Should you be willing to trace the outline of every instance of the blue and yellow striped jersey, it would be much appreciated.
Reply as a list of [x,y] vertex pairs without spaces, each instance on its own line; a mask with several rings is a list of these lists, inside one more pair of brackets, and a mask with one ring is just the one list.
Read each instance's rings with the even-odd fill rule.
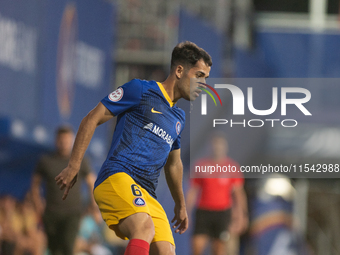
[[101,103],[117,117],[117,122],[110,150],[106,159],[102,166],[95,184],[96,187],[111,175],[120,172],[124,172],[128,174],[140,185],[156,198],[155,190],[157,186],[161,169],[165,164],[170,151],[180,148],[181,133],[184,127],[185,121],[185,114],[183,110],[174,105],[161,83],[150,81],[135,79],[120,87],[102,100]]

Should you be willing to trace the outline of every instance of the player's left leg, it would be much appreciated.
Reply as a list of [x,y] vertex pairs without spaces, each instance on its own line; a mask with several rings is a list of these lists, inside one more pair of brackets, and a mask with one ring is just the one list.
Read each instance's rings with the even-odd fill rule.
[[159,242],[155,242],[151,243],[150,248],[150,255],[175,255],[175,246],[172,244],[166,241],[157,241]]
[[155,234],[153,239],[150,245],[150,255],[175,255],[175,245],[171,228],[166,214],[164,210],[160,204],[157,200],[153,198],[148,199],[149,204],[150,212],[154,225],[155,229]]

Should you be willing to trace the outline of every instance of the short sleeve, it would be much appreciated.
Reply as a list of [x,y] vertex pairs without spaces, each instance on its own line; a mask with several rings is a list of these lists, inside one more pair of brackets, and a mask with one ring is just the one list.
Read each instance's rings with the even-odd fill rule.
[[172,145],[171,150],[172,151],[178,149],[182,148],[181,147],[181,142],[180,144],[181,136],[182,135],[178,135],[177,139],[176,139]]
[[134,79],[120,87],[101,100],[101,103],[111,112],[116,116],[128,110],[134,106],[139,104],[141,99],[142,91],[142,85],[141,81],[137,79]]

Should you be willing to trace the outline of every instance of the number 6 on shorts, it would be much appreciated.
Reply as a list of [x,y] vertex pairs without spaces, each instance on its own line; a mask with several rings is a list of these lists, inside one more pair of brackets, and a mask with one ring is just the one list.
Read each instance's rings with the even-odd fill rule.
[[138,186],[136,184],[132,184],[131,186],[132,194],[135,196],[142,196],[142,193]]

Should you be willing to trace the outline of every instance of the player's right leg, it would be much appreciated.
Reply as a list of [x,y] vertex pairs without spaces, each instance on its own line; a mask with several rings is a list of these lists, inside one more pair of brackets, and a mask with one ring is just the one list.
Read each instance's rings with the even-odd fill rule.
[[150,243],[155,235],[154,224],[149,214],[140,212],[141,213],[136,213],[120,221],[118,225],[114,225],[110,227],[115,231],[115,232],[125,236],[130,240],[128,245],[125,251],[124,255],[149,255]]
[[156,242],[152,242],[150,246],[150,255],[176,255],[175,250],[175,246],[169,242],[167,241],[158,241]]
[[128,238],[129,240],[134,239],[140,239],[145,241],[149,243],[150,244],[154,236],[155,232],[155,230],[154,225],[151,217],[149,214],[140,212],[141,213],[136,213],[126,218],[121,220],[118,225],[113,225],[111,228],[117,232],[117,230],[122,234]]
[[103,218],[107,225],[113,230],[114,230],[117,236],[123,239],[129,239],[130,241],[125,251],[125,255],[136,254],[145,255],[149,254],[149,243],[153,240],[155,233],[155,229],[153,221],[150,215],[149,201],[150,195],[138,185],[134,181],[127,173],[117,173],[109,177],[95,188],[94,193],[94,197],[98,205]]

